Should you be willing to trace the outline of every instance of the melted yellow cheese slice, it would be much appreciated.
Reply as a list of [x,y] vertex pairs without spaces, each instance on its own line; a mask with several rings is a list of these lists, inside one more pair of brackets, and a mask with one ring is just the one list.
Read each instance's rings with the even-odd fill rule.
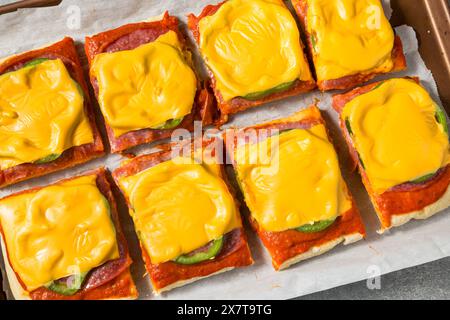
[[261,142],[238,147],[235,152],[235,156],[237,175],[247,203],[252,215],[264,230],[275,232],[288,230],[319,221],[333,219],[349,210],[352,204],[349,198],[345,184],[342,178],[336,153],[333,145],[329,142],[324,125],[317,125],[309,129],[296,129],[284,132],[266,139]]
[[355,146],[364,165],[369,182],[376,193],[381,193],[394,186],[423,177],[436,171],[449,163],[449,144],[448,137],[443,126],[437,122],[435,118],[437,106],[425,89],[412,80],[404,79],[393,79],[384,82],[381,86],[365,94],[358,96],[345,105],[342,115],[343,119],[347,119],[353,133],[351,137]]
[[196,76],[190,65],[190,57],[185,57],[176,33],[172,31],[168,31],[153,42],[142,45],[135,49],[109,53],[103,53],[96,56],[91,68],[91,74],[97,79],[99,88],[98,99],[101,110],[108,124],[112,129],[116,137],[131,131],[147,128],[156,128],[163,125],[168,120],[181,118],[191,112],[197,88],[197,81]]
[[108,261],[119,257],[115,231],[109,212],[109,206],[107,201],[96,186],[96,175],[77,178],[57,185],[46,187],[38,191],[14,196],[0,200],[0,220],[5,239],[10,264],[30,292],[55,280],[74,274],[86,272]]
[[311,80],[311,74],[303,53],[299,32],[295,21],[291,14],[281,0],[229,0],[224,3],[214,15],[205,17],[199,21],[200,38],[199,43],[200,50],[208,66],[214,75],[216,82],[216,86],[225,101],[236,97],[265,91],[296,80]]
[[132,216],[140,239],[154,264],[168,261],[199,248],[229,232],[241,226],[237,208],[225,182],[218,175],[220,167],[216,164],[207,165],[193,162],[186,158],[174,158],[143,171],[135,175],[120,179],[120,184],[130,202]]
[[391,56],[394,44],[394,32],[384,13],[380,0],[308,0],[307,23],[307,30],[312,38],[314,63],[318,81],[330,80],[360,73],[381,72],[389,72],[393,67]]
[[58,59],[43,62],[35,66],[24,67],[18,70],[0,75],[0,169],[3,170],[24,163],[34,162],[50,155],[58,155],[69,148],[93,142],[93,135],[84,108],[83,94],[79,86],[70,76],[62,61]]

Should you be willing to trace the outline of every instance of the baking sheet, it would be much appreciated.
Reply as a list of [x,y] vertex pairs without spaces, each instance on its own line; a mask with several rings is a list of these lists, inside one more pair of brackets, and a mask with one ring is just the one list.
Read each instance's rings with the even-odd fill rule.
[[[245,112],[236,116],[225,127],[250,125],[286,116],[310,104],[316,99],[320,100],[319,107],[324,110],[343,165],[343,173],[361,211],[368,233],[367,240],[345,247],[341,246],[322,256],[298,264],[285,271],[275,272],[272,268],[269,257],[252,231],[248,231],[250,245],[255,261],[253,266],[225,273],[172,291],[157,297],[152,295],[141,259],[137,242],[125,206],[121,205],[121,217],[134,261],[132,272],[142,299],[287,299],[366,279],[374,275],[387,273],[442,258],[450,255],[450,216],[447,211],[425,221],[415,221],[381,236],[376,233],[379,224],[370,202],[357,174],[350,172],[347,150],[339,132],[336,114],[331,110],[329,94],[315,92],[299,97],[294,97]],[[186,23],[186,14],[191,12],[198,14],[206,4],[220,2],[213,0],[131,1],[109,0],[64,0],[57,8],[21,9],[16,12],[0,16],[0,26],[5,31],[0,38],[0,58],[57,41],[68,34],[78,41],[81,53],[84,35],[89,35],[132,22],[143,20],[160,14],[166,9]],[[395,29],[403,40],[408,63],[408,71],[395,74],[395,76],[418,75],[435,99],[439,101],[435,82],[431,73],[426,67],[418,52],[416,36],[411,27],[402,26]],[[112,170],[117,167],[121,159],[119,155],[110,155],[87,164],[0,190],[0,197],[28,188],[47,184],[104,165]],[[137,154],[154,150],[155,144],[136,148]],[[8,298],[12,297],[5,280],[4,285]],[[385,7],[390,16],[389,2],[384,0]]]

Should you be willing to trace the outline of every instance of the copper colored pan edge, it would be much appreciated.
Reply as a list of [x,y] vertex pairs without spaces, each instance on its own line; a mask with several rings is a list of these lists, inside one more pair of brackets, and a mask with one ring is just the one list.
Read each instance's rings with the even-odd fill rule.
[[427,66],[432,72],[435,79],[438,85],[439,94],[448,114],[450,111],[450,36],[450,0],[391,0],[392,7],[394,11],[392,21],[394,26],[405,24],[411,26],[416,31],[419,42],[419,50]]

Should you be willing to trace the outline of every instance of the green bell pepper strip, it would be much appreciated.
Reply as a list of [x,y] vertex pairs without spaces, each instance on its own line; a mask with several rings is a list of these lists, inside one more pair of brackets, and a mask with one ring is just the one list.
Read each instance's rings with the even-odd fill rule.
[[[346,119],[345,120],[345,125],[347,130],[349,134],[349,135],[353,135],[353,131],[352,131],[350,123],[348,118]],[[362,169],[366,169],[364,164],[359,153],[360,152],[357,152],[359,161],[361,165],[364,168]]]
[[354,135],[353,134],[351,127],[350,122],[348,118],[346,118],[345,121],[345,125],[347,130],[350,135]]
[[[49,155],[35,161],[33,162],[36,164],[44,164],[55,160],[61,156],[61,154],[49,154]],[[46,61],[50,60],[51,59],[43,58],[38,58],[25,63],[23,67],[33,67],[37,65]],[[82,96],[84,96],[84,93],[80,85],[76,82],[77,88]]]
[[429,174],[426,175],[414,180],[410,181],[412,183],[422,183],[427,181],[434,177],[436,175],[436,171],[435,173]]
[[[43,62],[50,60],[51,59],[43,58],[39,58],[32,60],[26,63],[25,63],[23,67],[33,67]],[[75,84],[76,84],[77,88],[82,96],[84,97],[84,92],[80,84],[74,80]]]
[[317,42],[316,36],[313,32],[310,37],[312,46],[314,51],[315,52],[316,52],[316,48]]
[[[24,64],[20,69],[27,67],[33,67],[37,65],[51,59],[43,58],[36,58],[38,59],[31,60]],[[16,70],[12,71],[9,71],[2,74],[5,74],[10,73],[16,71]]]
[[173,261],[180,264],[182,264],[189,265],[199,263],[213,258],[219,254],[223,246],[224,241],[223,236],[219,238],[213,241],[213,242],[209,249],[205,252],[199,252],[192,255],[182,255],[178,257]]
[[24,64],[24,67],[32,67],[37,65],[41,63],[50,60],[46,58],[38,58],[33,60],[32,60]]
[[446,114],[442,109],[442,108],[436,105],[436,112],[435,117],[437,122],[442,125],[447,135],[449,134],[447,118]]
[[176,127],[183,121],[184,117],[182,117],[180,118],[168,120],[163,124],[159,126],[153,127],[151,128],[154,129],[172,129]]
[[384,81],[383,81],[379,83],[375,86],[375,87],[370,90],[371,91],[375,90],[381,87],[384,83]]
[[[435,117],[437,122],[442,125],[447,135],[449,134],[448,127],[447,117],[445,113],[442,109],[442,108],[437,105],[436,106],[436,112]],[[410,181],[412,183],[422,183],[427,181],[431,179],[435,176],[437,172],[429,174],[428,174],[417,179]]]
[[281,84],[273,88],[264,91],[254,92],[256,93],[251,93],[242,97],[243,98],[247,100],[258,100],[263,98],[269,95],[287,90],[294,86],[296,82],[296,80],[294,80],[294,81]]
[[358,158],[360,163],[364,170],[366,169],[365,165],[362,160],[361,155],[360,156],[359,152],[357,152]]
[[[35,161],[33,162],[36,164],[42,164],[50,162],[55,160],[61,156],[61,154],[51,154]],[[32,60],[24,64],[24,67],[33,67],[43,62],[50,60],[51,59],[43,58],[38,58],[33,60]],[[80,85],[75,81],[77,88],[82,96],[84,96],[84,93]]]
[[80,290],[83,283],[86,277],[87,273],[82,273],[80,274],[70,275],[66,282],[62,282],[57,280],[52,282],[46,286],[47,289],[65,296],[71,296],[78,292]]
[[[447,135],[449,134],[447,118],[445,113],[442,109],[442,108],[437,105],[436,106],[436,112],[435,117],[437,122],[442,125]],[[436,172],[435,172],[410,181],[412,183],[422,183],[427,181],[432,178],[436,175]],[[354,135],[353,134],[348,117],[346,120],[345,118],[345,125],[347,130],[350,135]],[[360,160],[362,166],[365,170],[365,167],[363,163],[359,154],[358,152],[358,156]],[[384,83],[381,83],[371,90],[374,90],[381,86]]]
[[294,229],[298,231],[305,233],[314,233],[322,231],[326,229],[332,225],[335,222],[336,218],[335,219],[319,221],[315,222],[312,224],[307,224]]
[[61,154],[51,154],[49,155],[44,157],[33,162],[36,164],[44,164],[55,160],[61,156]]
[[[50,282],[46,287],[46,288],[57,293],[67,296],[71,296],[78,292],[81,288],[87,275],[89,272],[84,273],[71,275],[69,279],[64,282],[58,280]],[[105,196],[102,196],[102,199],[108,211],[111,217],[111,211],[109,202]],[[111,218],[111,223],[112,223],[115,231],[114,223]]]

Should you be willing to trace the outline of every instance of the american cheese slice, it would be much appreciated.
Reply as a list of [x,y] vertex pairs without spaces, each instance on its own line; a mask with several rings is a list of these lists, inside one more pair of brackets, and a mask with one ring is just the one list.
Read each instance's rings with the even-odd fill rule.
[[389,72],[393,67],[391,56],[394,44],[394,32],[384,13],[380,0],[308,0],[307,23],[307,30],[312,39],[314,63],[318,80],[320,81],[336,79],[343,77],[360,73],[381,72]]
[[215,86],[226,102],[236,97],[265,91],[296,80],[312,80],[308,65],[305,59],[301,45],[299,32],[295,21],[291,14],[281,0],[229,0],[224,3],[215,14],[202,18],[199,23],[200,39],[199,44],[200,50],[207,64],[213,73],[216,81]]
[[275,135],[257,143],[252,143],[237,147],[235,157],[237,176],[245,197],[246,202],[253,216],[263,230],[275,232],[288,230],[319,221],[333,219],[349,210],[352,204],[340,171],[337,155],[332,144],[328,140],[325,127],[320,124],[307,129],[295,129]]
[[119,254],[114,226],[110,215],[108,202],[96,186],[96,175],[77,178],[57,185],[46,187],[38,191],[13,196],[0,200],[0,222],[6,245],[9,261],[14,270],[29,292],[45,285],[54,280],[60,279],[70,275],[86,272],[110,260],[118,258]]
[[103,53],[96,56],[91,68],[91,74],[97,79],[99,88],[98,99],[101,110],[108,124],[112,129],[116,137],[128,132],[141,129],[161,126],[168,120],[181,118],[191,113],[197,88],[197,81],[196,76],[190,65],[190,57],[185,57],[176,33],[173,31],[169,31],[152,42],[142,45],[135,49],[120,51],[112,53]]
[[0,169],[3,170],[20,164],[33,162],[51,155],[58,155],[69,148],[93,142],[93,134],[85,111],[83,94],[79,86],[72,78],[61,60],[57,59],[43,62],[35,66],[24,67],[18,70],[0,75]]
[[364,165],[369,182],[376,193],[382,193],[392,187],[402,183],[414,180],[435,172],[449,163],[449,144],[448,137],[443,126],[435,120],[437,106],[425,89],[411,79],[392,79],[384,82],[377,88],[365,94],[358,96],[345,105],[342,114],[343,119],[347,120],[352,132],[351,138]]
[[130,213],[133,218],[138,235],[154,264],[161,263],[168,261],[199,248],[229,232],[241,226],[236,205],[224,181],[218,175],[220,167],[216,164],[209,164],[192,162],[190,158],[175,158],[142,171],[135,175],[120,179],[120,186],[128,198],[131,208]]

